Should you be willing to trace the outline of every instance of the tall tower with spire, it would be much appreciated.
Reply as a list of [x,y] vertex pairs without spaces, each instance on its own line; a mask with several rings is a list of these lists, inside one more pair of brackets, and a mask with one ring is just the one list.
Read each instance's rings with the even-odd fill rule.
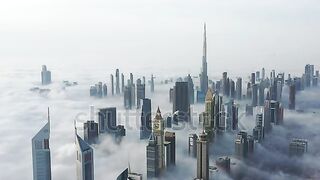
[[50,122],[49,107],[48,109],[48,121],[44,126],[32,139],[32,149],[33,169],[33,180],[40,180],[42,179],[51,180],[51,165],[50,150],[49,146],[50,130]]
[[158,107],[155,118],[154,117],[153,124],[153,132],[156,137],[158,149],[159,167],[160,171],[164,169],[165,165],[164,145],[164,121],[161,114],[159,107]]
[[202,65],[200,77],[200,88],[202,93],[205,94],[207,92],[208,88],[208,82],[207,65],[207,48],[206,31],[206,24],[204,24],[204,33],[203,48]]

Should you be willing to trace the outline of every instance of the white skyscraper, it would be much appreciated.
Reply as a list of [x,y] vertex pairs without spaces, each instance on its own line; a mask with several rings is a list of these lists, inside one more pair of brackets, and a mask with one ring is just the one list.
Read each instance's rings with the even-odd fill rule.
[[87,142],[86,142],[75,132],[76,137],[75,141],[76,147],[76,166],[77,180],[94,180],[94,167],[93,150]]
[[33,180],[51,180],[51,165],[50,150],[49,146],[50,128],[50,124],[49,107],[48,109],[48,121],[45,125],[32,139],[32,149],[33,169]]

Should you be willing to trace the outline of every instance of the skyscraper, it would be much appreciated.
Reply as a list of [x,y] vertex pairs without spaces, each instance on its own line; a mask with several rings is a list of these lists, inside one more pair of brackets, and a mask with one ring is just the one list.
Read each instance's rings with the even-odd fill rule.
[[114,95],[114,77],[111,73],[110,77],[111,81],[111,95]]
[[137,108],[140,108],[141,100],[145,98],[145,84],[142,84],[141,79],[138,79],[137,82]]
[[51,164],[50,149],[49,145],[50,131],[50,122],[49,107],[48,109],[48,121],[43,127],[32,139],[32,149],[33,169],[33,180],[51,180]]
[[176,143],[175,132],[167,132],[169,131],[165,132],[165,143],[166,143],[168,148],[166,148],[166,165],[168,166],[175,165],[176,161]]
[[295,99],[296,91],[295,84],[291,84],[293,85],[289,85],[289,109],[294,110],[295,108]]
[[194,104],[194,84],[191,76],[190,75],[189,73],[187,77],[188,86],[188,90],[189,100],[190,104]]
[[77,130],[75,133],[76,137],[75,141],[76,147],[76,168],[77,180],[94,180],[94,161],[93,150],[88,143],[87,143],[77,134]]
[[235,104],[233,99],[231,99],[230,101],[229,99],[229,103],[228,101],[225,106],[226,106],[226,117],[225,115],[226,121],[226,130],[230,130],[229,131],[233,130],[237,130],[238,128],[238,108],[236,104]]
[[264,90],[265,88],[263,83],[260,83],[259,86],[259,106],[263,106],[264,104]]
[[48,71],[46,65],[43,65],[42,68],[41,75],[41,79],[42,85],[46,85],[51,83],[51,71]]
[[125,109],[130,109],[132,108],[132,104],[131,100],[132,102],[131,93],[131,86],[125,86],[124,93],[124,105]]
[[203,48],[202,65],[202,67],[200,77],[200,88],[202,93],[205,94],[207,92],[208,86],[208,82],[207,65],[207,48],[206,31],[206,24],[204,24],[204,33]]
[[99,129],[99,133],[109,133],[116,132],[117,128],[117,122],[116,109],[115,107],[112,107],[108,108],[103,108],[99,109],[98,115]]
[[252,87],[252,106],[255,107],[258,105],[258,85],[257,84],[253,84]]
[[[180,115],[181,114],[185,117],[179,117],[179,119],[183,119],[185,121],[189,122],[190,120],[190,105],[188,91],[188,82],[176,82],[174,88],[173,107],[173,113],[176,113],[178,110]],[[175,121],[177,121],[176,119]]]
[[120,78],[119,69],[116,69],[116,76],[115,74],[116,78],[116,94],[120,94]]
[[235,142],[235,156],[241,159],[246,158],[248,155],[248,146],[249,148],[248,144],[247,133],[242,131],[240,131],[237,136]]
[[159,107],[158,107],[155,118],[154,117],[153,124],[153,130],[154,136],[156,136],[157,143],[156,143],[158,147],[158,153],[159,163],[158,167],[159,167],[161,171],[163,170],[165,166],[165,162],[164,145],[164,121],[161,114]]
[[147,164],[147,178],[155,178],[159,176],[160,175],[159,158],[159,147],[157,143],[157,138],[154,133],[152,133],[149,138],[148,144],[146,148]]
[[124,85],[125,87],[124,79],[124,75],[125,74],[121,73],[121,92],[124,93]]
[[154,90],[154,77],[152,73],[151,78],[151,83],[150,81],[151,84],[150,85],[151,91],[153,94]]
[[195,134],[189,134],[188,143],[188,152],[189,156],[196,157],[197,155],[197,142],[198,136]]
[[292,140],[289,145],[289,155],[292,156],[301,156],[305,153],[307,152],[308,145],[308,141],[304,139],[298,139],[296,138]]
[[97,142],[98,138],[98,134],[99,130],[98,127],[98,123],[94,122],[94,120],[88,120],[88,121],[84,123],[84,140],[89,144],[93,144]]
[[262,142],[263,138],[264,140],[264,132],[263,119],[263,115],[264,114],[260,113],[256,115],[256,125],[253,130],[253,136],[254,140],[258,141],[259,143]]
[[239,100],[243,99],[242,98],[242,78],[238,77],[240,78],[237,78],[236,85],[236,98]]
[[140,139],[147,139],[149,138],[152,131],[151,120],[151,99],[146,98],[144,99],[143,100],[141,115],[141,120],[140,135]]
[[197,141],[197,179],[208,180],[209,180],[209,147],[206,135],[203,131],[199,136],[199,138]]

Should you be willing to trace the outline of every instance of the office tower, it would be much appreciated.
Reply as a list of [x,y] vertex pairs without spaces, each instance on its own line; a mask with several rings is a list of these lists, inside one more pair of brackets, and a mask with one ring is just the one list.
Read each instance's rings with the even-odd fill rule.
[[152,94],[154,91],[154,77],[152,73],[151,78],[151,86],[150,86]]
[[143,77],[142,84],[146,84],[146,79],[144,75]]
[[265,68],[262,68],[262,80],[266,79],[265,78]]
[[[173,106],[173,113],[180,112],[178,113],[183,115],[183,120],[189,122],[190,120],[190,105],[188,91],[188,82],[176,82],[174,87]],[[176,119],[175,121],[177,121]]]
[[97,92],[97,96],[98,98],[102,98],[103,95],[102,82],[98,82],[98,84],[96,86]]
[[122,73],[121,73],[121,92],[124,93],[124,88],[125,84],[124,80],[125,82],[124,78],[124,74]]
[[214,136],[215,118],[215,103],[212,91],[210,90],[212,89],[208,89],[205,100],[205,110],[203,113],[203,126],[204,130],[208,136],[208,137],[211,141],[213,134]]
[[318,77],[314,76],[312,79],[312,85],[313,87],[317,87],[318,85]]
[[94,180],[94,161],[93,150],[88,143],[83,140],[77,133],[77,130],[75,133],[76,137],[75,141],[76,147],[76,168],[77,180]]
[[125,109],[131,109],[133,105],[132,102],[132,87],[131,85],[127,85],[126,87],[125,85],[124,94],[124,105]]
[[260,113],[256,115],[256,125],[253,130],[253,139],[258,142],[261,143],[264,138],[264,134],[263,119],[263,115],[264,114]]
[[165,128],[172,128],[172,123],[173,119],[172,116],[167,116],[165,119]]
[[252,89],[251,84],[249,81],[247,84],[247,99],[252,99]]
[[141,102],[141,100],[145,98],[145,84],[142,84],[141,79],[138,79],[137,82],[137,108],[140,108]]
[[165,132],[165,145],[166,163],[165,163],[167,167],[170,166],[175,165],[176,159],[176,144],[175,133],[173,132],[167,132],[169,131]]
[[246,155],[251,156],[253,154],[254,150],[254,139],[252,135],[248,135],[247,137],[248,145],[248,154]]
[[232,80],[230,80],[230,97],[233,99],[235,99],[235,82]]
[[278,125],[283,123],[283,108],[280,102],[276,101],[271,101],[270,104],[270,112],[271,122],[276,123],[274,124]]
[[116,76],[115,74],[116,78],[116,94],[120,94],[120,78],[119,69],[116,69]]
[[147,139],[149,138],[152,131],[151,120],[151,99],[144,98],[143,101],[141,113],[141,120],[140,135],[140,139]]
[[111,79],[111,95],[114,95],[114,77],[111,73],[110,77]]
[[136,103],[136,95],[135,84],[132,84],[127,86],[131,86],[131,105],[134,106],[136,105],[135,101]]
[[281,104],[277,101],[270,100],[266,100],[265,102],[264,113],[264,125],[266,132],[270,131],[271,127],[271,123],[274,123],[275,125],[279,125],[283,123],[283,108]]
[[245,113],[246,111],[246,116],[252,116],[253,114],[253,106],[251,105],[246,104],[246,109]]
[[222,88],[221,85],[222,87],[221,83],[222,85],[221,81],[220,79],[220,81],[216,81],[216,84],[215,93],[220,94],[220,92],[222,91],[221,88]]
[[312,68],[310,64],[307,64],[305,67],[305,79],[306,79],[305,83],[306,87],[310,87],[311,85],[311,81],[313,76],[312,73]]
[[276,100],[280,102],[281,101],[282,93],[282,83],[283,82],[279,81],[277,83],[277,89],[276,98],[277,96]]
[[88,144],[92,144],[97,143],[98,137],[99,128],[98,127],[98,123],[94,122],[94,120],[88,120],[88,121],[84,123],[84,139]]
[[48,71],[46,65],[43,65],[42,68],[41,75],[41,79],[42,85],[46,85],[51,83],[51,71]]
[[319,78],[320,77],[319,74],[319,70],[317,70],[315,74],[315,76]]
[[289,109],[294,110],[295,108],[295,99],[296,91],[295,84],[291,84],[290,86],[289,84]]
[[242,78],[238,77],[240,78],[237,78],[236,85],[236,99],[241,100],[242,98]]
[[117,118],[116,109],[115,107],[111,107],[109,108],[105,108],[99,109],[98,115],[99,129],[99,133],[111,133],[116,131],[117,129]]
[[194,104],[194,84],[192,79],[189,73],[187,77],[188,86],[188,90],[189,100],[190,104]]
[[223,72],[222,85],[223,95],[226,95],[227,97],[228,91],[228,87],[227,76],[227,72]]
[[297,77],[296,77],[294,78],[293,79],[293,83],[295,86],[296,91],[301,91],[302,90],[301,83],[302,85],[301,78]]
[[256,76],[255,78],[255,73],[251,73],[251,81],[250,81],[252,86],[253,85],[255,84]]
[[107,93],[108,89],[107,91],[107,85],[105,83],[103,86],[103,91],[102,89],[103,93],[103,97],[107,97]]
[[172,103],[173,101],[174,93],[174,89],[172,88],[170,88],[169,93],[169,102]]
[[189,156],[194,157],[198,156],[197,155],[197,142],[198,136],[195,134],[189,134],[188,143],[188,152]]
[[248,136],[246,132],[242,131],[240,131],[237,135],[235,142],[235,156],[240,159],[244,159],[246,158],[253,153],[254,149],[254,141],[252,136],[250,135]]
[[160,174],[161,169],[159,166],[159,147],[157,143],[157,138],[155,134],[153,133],[152,132],[149,138],[148,144],[146,148],[147,162],[147,178],[155,178],[159,176]]
[[208,82],[207,65],[207,49],[206,32],[206,24],[204,24],[204,35],[203,48],[202,65],[200,76],[200,89],[203,94],[205,94],[207,92],[208,86]]
[[225,116],[226,120],[226,130],[230,131],[233,130],[237,130],[238,128],[238,108],[236,104],[234,102],[232,98],[230,101],[229,99],[229,103],[228,101],[225,106],[226,106],[226,118]]
[[260,72],[258,71],[256,71],[255,75],[256,73],[256,81],[260,81]]
[[230,166],[231,162],[230,164],[231,161],[229,157],[227,156],[223,157],[220,157],[215,161],[217,166],[221,169],[227,173],[230,173]]
[[116,128],[116,130],[114,134],[115,138],[115,141],[118,143],[120,143],[123,137],[126,136],[126,130],[123,125],[117,125]]
[[95,86],[90,86],[90,96],[93,97],[97,96],[97,90]]
[[225,131],[226,129],[226,116],[225,107],[223,104],[221,107],[220,116],[218,130]]
[[130,85],[134,84],[133,75],[133,73],[130,73],[129,77],[130,75],[130,83],[128,84],[132,84]]
[[207,140],[206,135],[203,131],[199,136],[198,140],[197,141],[197,179],[208,180],[209,180],[209,145]]
[[289,145],[289,155],[292,156],[301,156],[305,153],[307,152],[308,145],[308,141],[303,139],[298,139],[296,138],[292,140]]
[[48,121],[42,128],[32,139],[32,150],[33,170],[33,180],[51,180],[51,164],[50,149],[49,145],[50,133],[50,120],[49,107],[48,109]]
[[252,87],[252,106],[255,107],[258,105],[258,85],[257,84],[253,84]]
[[259,86],[259,106],[264,106],[264,100],[265,102],[264,95],[264,91],[265,87],[263,83],[260,83]]
[[161,171],[164,169],[165,165],[165,161],[164,156],[165,158],[164,151],[164,121],[161,115],[161,113],[159,107],[158,107],[156,115],[153,121],[153,132],[156,137],[157,143],[156,143],[158,147],[158,151],[159,167]]

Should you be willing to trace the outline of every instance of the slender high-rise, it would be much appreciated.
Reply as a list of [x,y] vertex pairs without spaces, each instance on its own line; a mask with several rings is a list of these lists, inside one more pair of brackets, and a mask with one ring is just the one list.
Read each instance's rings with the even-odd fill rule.
[[147,139],[149,138],[152,131],[151,120],[151,99],[146,98],[144,99],[143,100],[141,115],[141,120],[140,135],[140,139]]
[[206,135],[203,131],[199,136],[199,138],[197,141],[197,179],[205,180],[209,180],[209,145],[207,140]]
[[114,77],[111,73],[110,77],[111,81],[111,94],[114,95]]
[[51,83],[51,71],[48,71],[46,65],[43,65],[42,68],[41,75],[41,79],[42,85],[46,85]]
[[156,137],[158,149],[159,167],[161,171],[163,170],[165,166],[164,143],[164,121],[161,114],[159,107],[158,107],[155,118],[154,117],[153,124],[153,132]]
[[77,180],[94,180],[94,161],[93,150],[88,143],[83,140],[77,133],[76,127],[75,129],[75,133],[76,139],[75,137],[76,151],[76,170]]
[[202,63],[202,67],[200,77],[200,88],[202,93],[205,94],[207,91],[208,87],[208,83],[207,66],[207,48],[206,31],[206,24],[204,24],[204,33],[203,50]]
[[51,180],[51,165],[50,150],[49,146],[50,130],[50,122],[49,107],[48,109],[48,121],[44,126],[32,139],[32,149],[33,169],[33,180]]
[[295,101],[296,89],[294,84],[292,85],[290,85],[289,88],[289,108],[290,110],[294,110],[295,108]]
[[115,74],[116,78],[116,94],[120,94],[120,78],[119,69],[116,69],[116,76]]

